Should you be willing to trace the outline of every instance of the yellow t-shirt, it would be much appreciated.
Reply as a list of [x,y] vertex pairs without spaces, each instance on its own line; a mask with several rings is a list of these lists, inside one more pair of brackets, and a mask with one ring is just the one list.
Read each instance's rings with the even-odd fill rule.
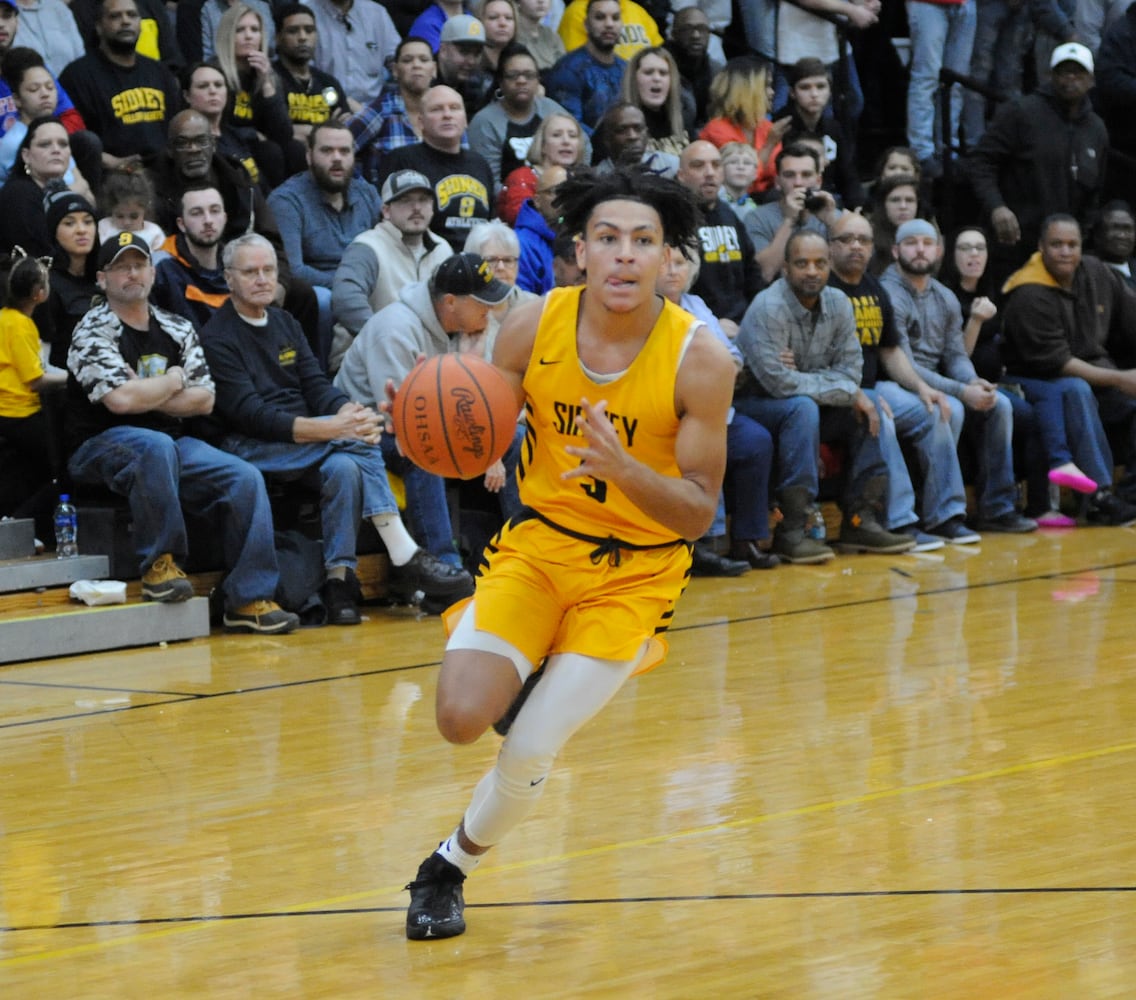
[[[620,41],[615,48],[615,54],[627,61],[641,48],[660,46],[664,43],[656,24],[644,8],[630,0],[620,0],[622,23]],[[561,19],[558,30],[567,52],[585,45],[587,38],[584,25],[587,5],[586,0],[573,0],[566,9]]]
[[40,341],[37,327],[30,317],[15,309],[5,308],[0,311],[0,416],[11,418],[25,418],[33,415],[42,408],[38,392],[30,388],[31,383],[43,376],[44,372],[39,352]]
[[583,287],[553,289],[547,296],[524,381],[527,434],[518,470],[521,500],[559,525],[584,534],[604,538],[610,535],[635,545],[655,545],[675,541],[676,534],[643,513],[615,485],[596,479],[561,480],[561,474],[580,465],[579,459],[565,451],[565,447],[586,444],[576,421],[583,397],[593,404],[606,399],[606,411],[624,447],[636,458],[664,476],[681,477],[674,453],[679,420],[674,403],[674,386],[679,365],[697,322],[691,315],[667,301],[654,328],[629,368],[613,381],[602,384],[591,379],[581,366],[576,343],[577,317]]

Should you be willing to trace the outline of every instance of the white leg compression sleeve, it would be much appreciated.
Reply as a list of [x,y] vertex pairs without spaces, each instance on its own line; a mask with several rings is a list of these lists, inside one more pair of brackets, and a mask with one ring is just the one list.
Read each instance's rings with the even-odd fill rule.
[[637,656],[629,661],[603,660],[572,653],[549,656],[544,673],[517,716],[500,751],[495,767],[479,782],[464,818],[464,833],[475,843],[486,848],[495,844],[526,817],[540,796],[555,758],[570,737],[610,701],[633,672],[646,649],[646,643]]

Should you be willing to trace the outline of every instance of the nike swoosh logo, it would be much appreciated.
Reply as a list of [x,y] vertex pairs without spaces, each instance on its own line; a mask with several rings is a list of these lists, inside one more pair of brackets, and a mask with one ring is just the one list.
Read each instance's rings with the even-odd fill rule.
[[543,777],[538,779],[530,781],[530,787],[535,787],[541,783],[546,779]]
[[547,360],[542,357],[538,359],[539,365],[543,366],[548,365],[552,365],[556,364],[561,363],[562,359]]

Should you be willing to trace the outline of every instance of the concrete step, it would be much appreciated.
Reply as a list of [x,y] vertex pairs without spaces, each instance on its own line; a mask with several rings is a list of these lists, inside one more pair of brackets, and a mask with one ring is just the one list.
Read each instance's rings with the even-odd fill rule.
[[105,555],[80,555],[72,558],[58,559],[52,554],[27,558],[0,560],[0,593],[7,593],[68,585],[78,580],[86,579],[90,580],[107,579],[109,575],[109,561]]
[[79,604],[49,607],[17,617],[6,617],[0,621],[0,663],[8,663],[193,639],[208,636],[210,632],[208,602],[203,596],[179,604],[137,603],[90,608]]
[[35,554],[34,541],[34,523],[32,519],[13,518],[0,521],[0,560],[4,560],[30,557]]

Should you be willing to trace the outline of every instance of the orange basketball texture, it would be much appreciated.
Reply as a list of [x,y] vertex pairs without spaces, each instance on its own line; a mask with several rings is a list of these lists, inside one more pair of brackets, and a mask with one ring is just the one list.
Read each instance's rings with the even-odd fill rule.
[[481,475],[506,452],[514,436],[519,407],[513,388],[499,371],[476,355],[448,354],[431,357],[412,369],[397,391],[392,407],[397,441],[404,455],[424,470],[444,477],[467,479]]

